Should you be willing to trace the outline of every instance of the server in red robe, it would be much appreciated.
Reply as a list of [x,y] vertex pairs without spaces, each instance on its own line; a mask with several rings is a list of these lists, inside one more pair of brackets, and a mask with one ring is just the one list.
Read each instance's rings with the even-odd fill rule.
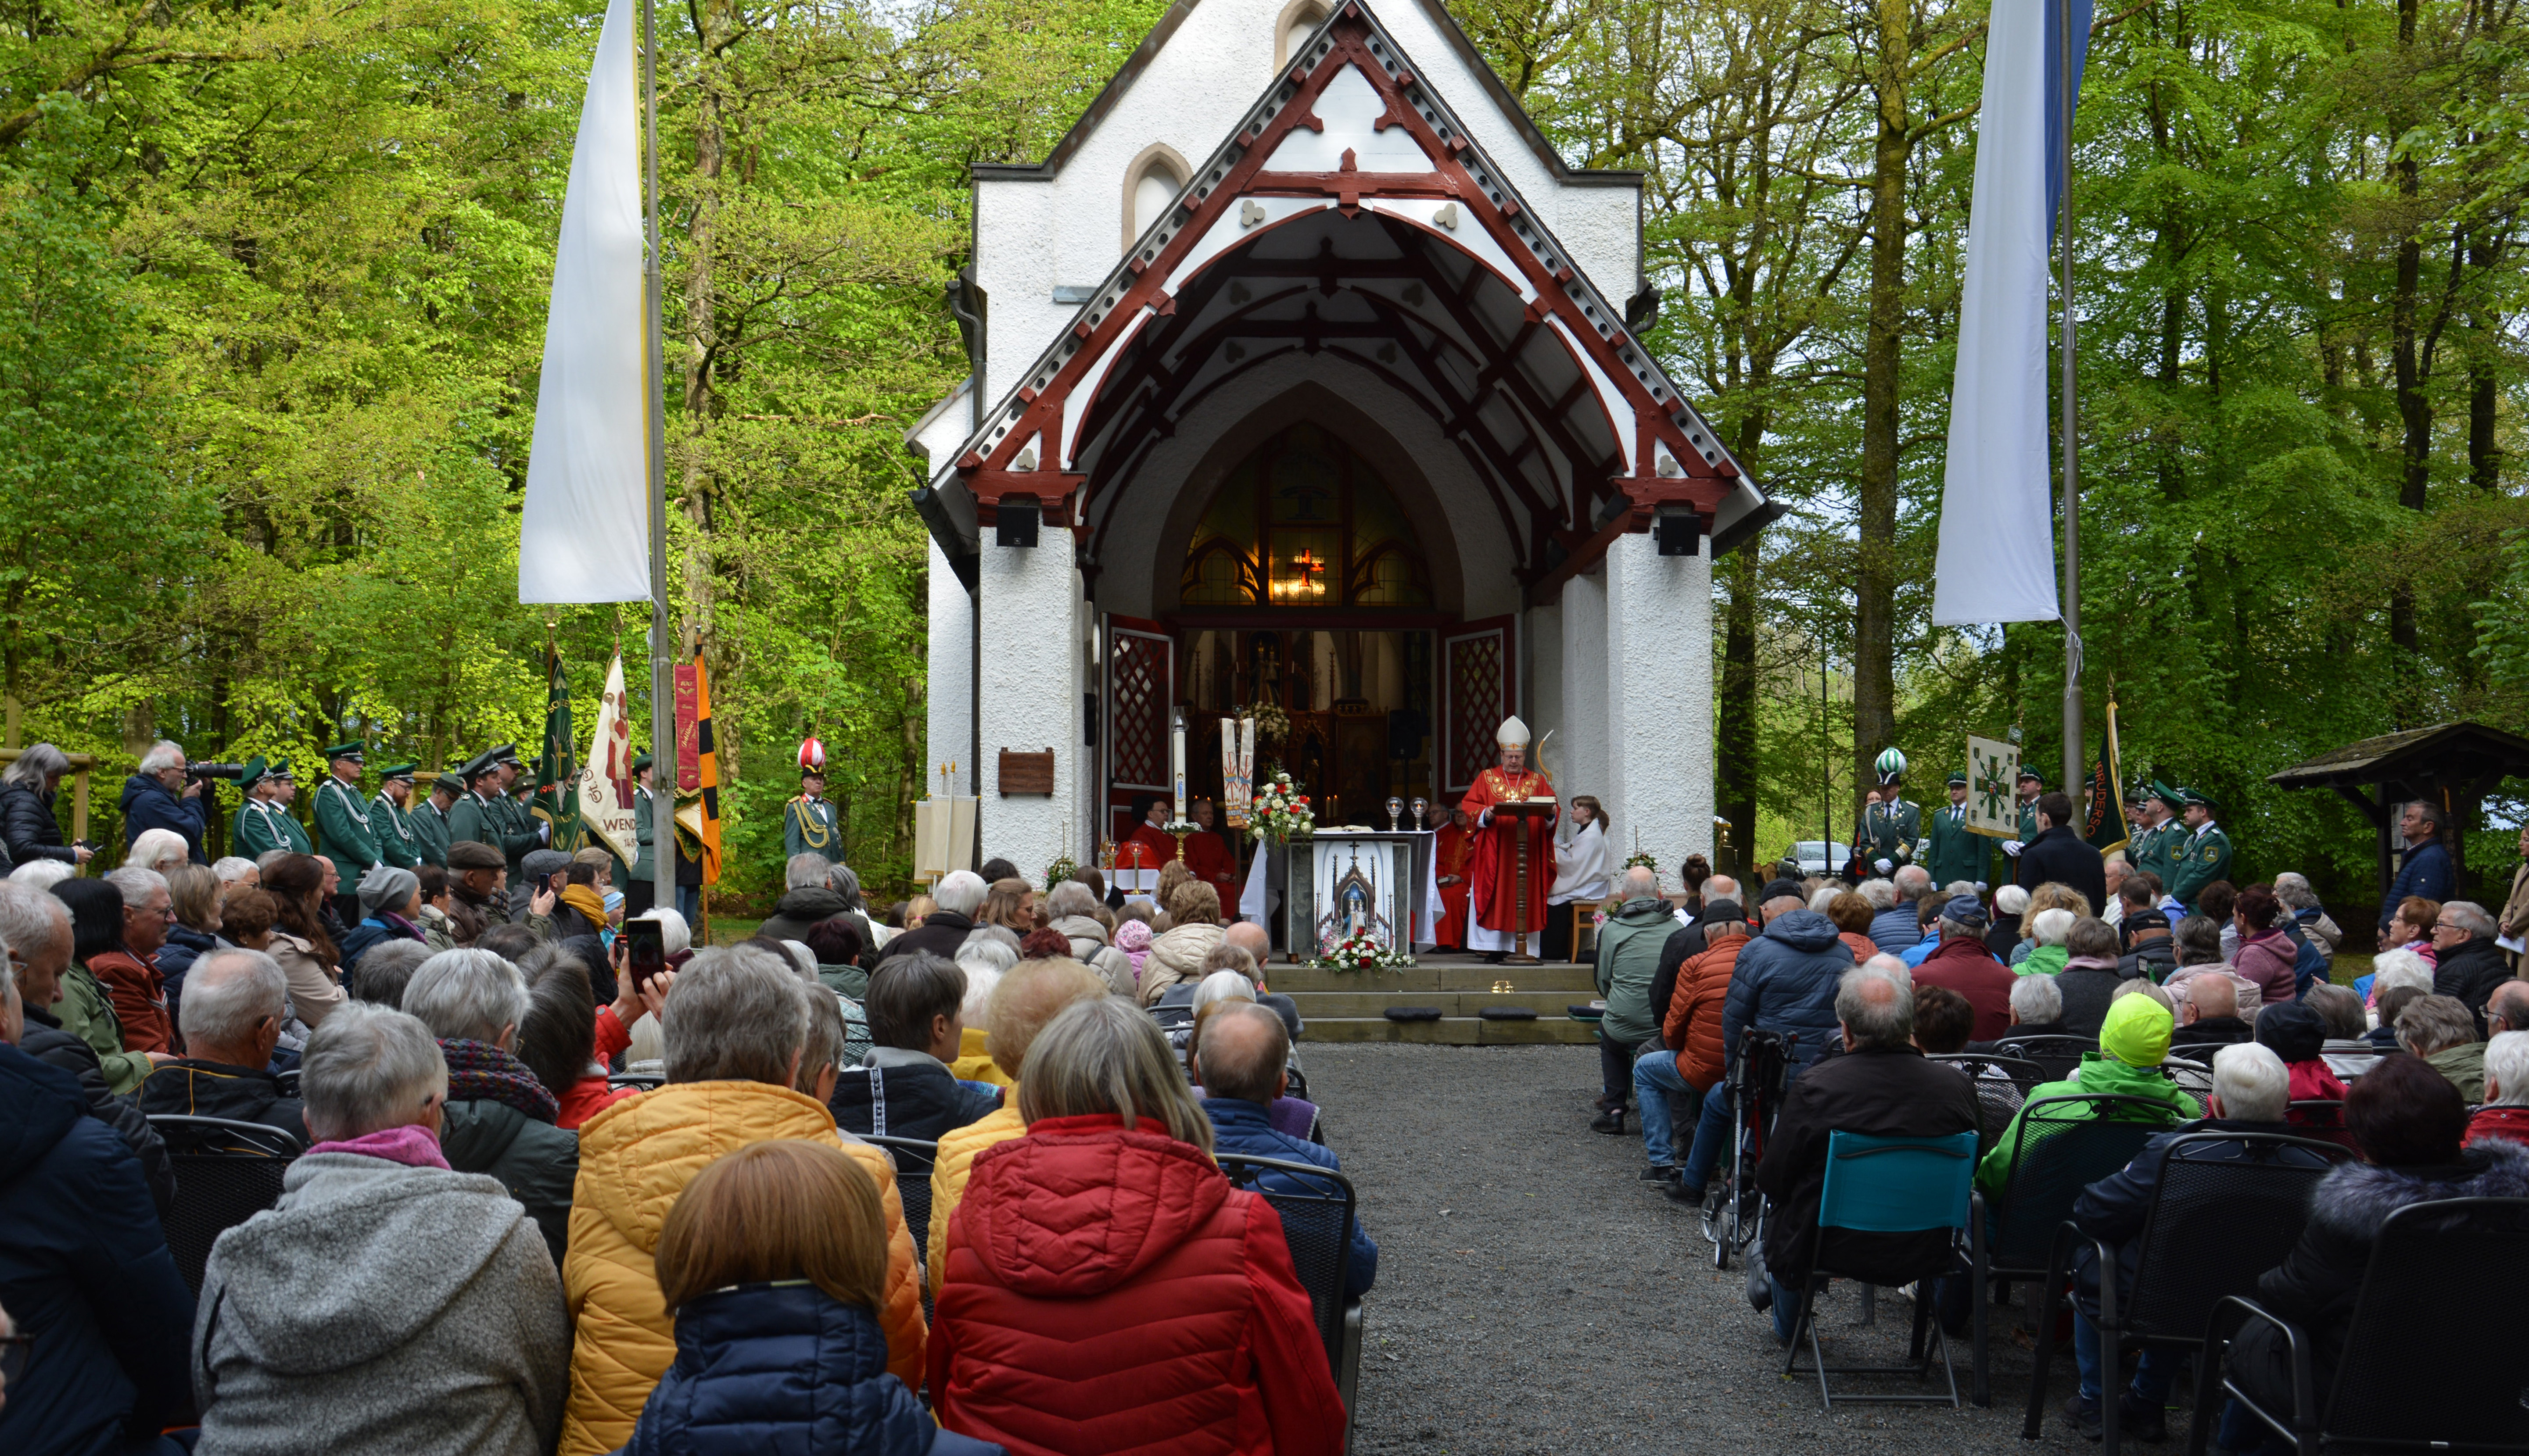
[[1227,841],[1215,828],[1214,806],[1209,799],[1196,799],[1189,803],[1189,819],[1199,827],[1185,842],[1184,855],[1189,867],[1197,877],[1213,886],[1225,910],[1233,912],[1239,899],[1236,858]]
[[[1496,963],[1515,946],[1514,932],[1523,928],[1530,937],[1541,937],[1546,921],[1546,899],[1556,876],[1553,841],[1556,812],[1530,816],[1494,815],[1494,806],[1534,799],[1554,800],[1555,793],[1548,776],[1528,767],[1529,729],[1514,715],[1496,732],[1501,765],[1478,775],[1460,807],[1474,820],[1470,902],[1475,915],[1467,944]],[[1518,859],[1521,835],[1528,840],[1527,914],[1522,925],[1517,912],[1519,890]]]
[[1463,950],[1466,945],[1470,892],[1472,842],[1468,827],[1471,820],[1462,806],[1435,833],[1435,876],[1445,911],[1433,930],[1437,947],[1449,950]]

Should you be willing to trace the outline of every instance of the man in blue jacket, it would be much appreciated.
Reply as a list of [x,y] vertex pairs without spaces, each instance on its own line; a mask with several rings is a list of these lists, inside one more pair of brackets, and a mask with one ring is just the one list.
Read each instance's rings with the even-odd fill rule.
[[15,1456],[97,1456],[154,1447],[158,1431],[191,1400],[188,1358],[195,1305],[171,1256],[137,1158],[109,1125],[93,1118],[76,1077],[18,1051],[23,1010],[7,961],[0,957],[0,1301],[20,1333],[33,1340],[0,1409],[0,1450]]
[[209,864],[204,846],[205,816],[201,782],[187,779],[187,758],[180,745],[163,740],[152,746],[124,785],[119,802],[125,819],[124,833],[127,849],[148,828],[166,828],[186,840],[191,863]]
[[[1202,1106],[1213,1124],[1216,1153],[1304,1163],[1340,1172],[1337,1157],[1329,1148],[1273,1129],[1267,1118],[1268,1108],[1286,1089],[1289,1038],[1279,1015],[1251,1002],[1220,1005],[1207,1019],[1191,1069],[1206,1094]],[[1376,1274],[1377,1248],[1355,1218],[1350,1224],[1345,1297],[1358,1299],[1372,1287]],[[1322,1186],[1286,1173],[1267,1171],[1257,1181],[1261,1191],[1300,1194],[1323,1192]]]
[[2410,897],[2419,897],[2439,903],[2449,901],[2454,892],[2453,870],[2448,849],[2441,840],[2443,810],[2427,801],[2414,801],[2402,806],[2400,828],[2405,847],[2400,867],[2381,905],[2379,928],[2384,935],[2400,903]]

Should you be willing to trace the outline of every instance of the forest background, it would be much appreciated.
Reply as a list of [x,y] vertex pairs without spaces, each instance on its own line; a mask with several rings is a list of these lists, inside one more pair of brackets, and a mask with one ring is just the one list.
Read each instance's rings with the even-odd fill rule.
[[[198,758],[286,755],[312,785],[318,747],[348,734],[430,767],[542,731],[547,633],[572,666],[583,729],[619,636],[642,694],[642,614],[515,602],[516,529],[562,187],[601,6],[594,0],[13,0],[0,50],[0,657],[23,735],[105,759],[91,834],[119,848],[112,792],[135,748],[168,735]],[[2125,775],[2189,783],[2222,801],[2243,879],[2300,867],[2347,907],[2375,900],[2370,829],[2333,796],[2272,792],[2263,775],[2351,738],[2463,716],[2516,729],[2529,719],[2529,498],[2524,498],[2521,205],[2529,175],[2518,0],[2146,0],[2099,8],[2075,139],[2088,732],[2119,702]],[[2062,630],[1933,630],[1928,598],[1983,53],[1982,0],[1453,0],[1457,17],[1569,161],[1646,172],[1646,265],[1665,301],[1649,338],[1791,514],[1720,565],[1720,807],[1738,847],[1848,832],[1869,758],[1893,743],[1914,759],[1913,797],[1934,800],[1967,734],[2020,730],[2029,762],[2059,761]],[[901,432],[964,372],[942,289],[965,260],[968,164],[1039,159],[1160,15],[1158,0],[696,0],[661,9],[668,431],[677,611],[708,644],[734,894],[775,889],[792,748],[811,726],[829,745],[850,858],[876,890],[902,884],[923,762],[924,546]],[[2470,843],[2475,865],[2510,862],[2502,834]]]

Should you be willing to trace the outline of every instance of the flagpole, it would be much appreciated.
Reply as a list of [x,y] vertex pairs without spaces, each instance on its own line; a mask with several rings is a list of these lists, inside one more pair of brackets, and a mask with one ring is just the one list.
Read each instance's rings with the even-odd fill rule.
[[653,775],[660,788],[653,793],[654,905],[662,909],[675,908],[674,785],[677,759],[667,567],[667,521],[661,356],[661,233],[659,228],[655,2],[642,0],[642,122],[646,248],[643,280],[644,392],[649,471],[651,624],[650,634]]
[[2061,229],[2063,504],[2065,559],[2061,612],[2066,634],[2067,669],[2063,702],[2063,761],[2065,788],[2077,817],[2081,813],[2085,774],[2082,750],[2082,651],[2079,630],[2078,498],[2075,326],[2073,309],[2072,135],[2078,75],[2073,63],[2075,48],[2072,0],[2053,0],[2060,12],[2059,38],[2061,150],[2057,160],[2062,169]]

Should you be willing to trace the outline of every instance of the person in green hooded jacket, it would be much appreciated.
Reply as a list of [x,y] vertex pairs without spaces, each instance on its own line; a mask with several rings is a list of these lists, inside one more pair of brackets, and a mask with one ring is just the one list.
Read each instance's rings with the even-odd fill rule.
[[[2100,1032],[2101,1051],[2085,1053],[2069,1079],[2037,1085],[2028,1091],[2024,1103],[1979,1164],[1974,1185],[1990,1197],[2000,1195],[2010,1182],[2025,1109],[2047,1098],[2080,1095],[2116,1095],[2139,1098],[2164,1105],[2167,1112],[2156,1120],[2169,1125],[2202,1116],[2195,1099],[2176,1086],[2160,1069],[2174,1030],[2173,1014],[2135,981],[2134,989],[2115,998]],[[2119,1117],[2138,1117],[2140,1110],[2126,1106],[2116,1109]]]

